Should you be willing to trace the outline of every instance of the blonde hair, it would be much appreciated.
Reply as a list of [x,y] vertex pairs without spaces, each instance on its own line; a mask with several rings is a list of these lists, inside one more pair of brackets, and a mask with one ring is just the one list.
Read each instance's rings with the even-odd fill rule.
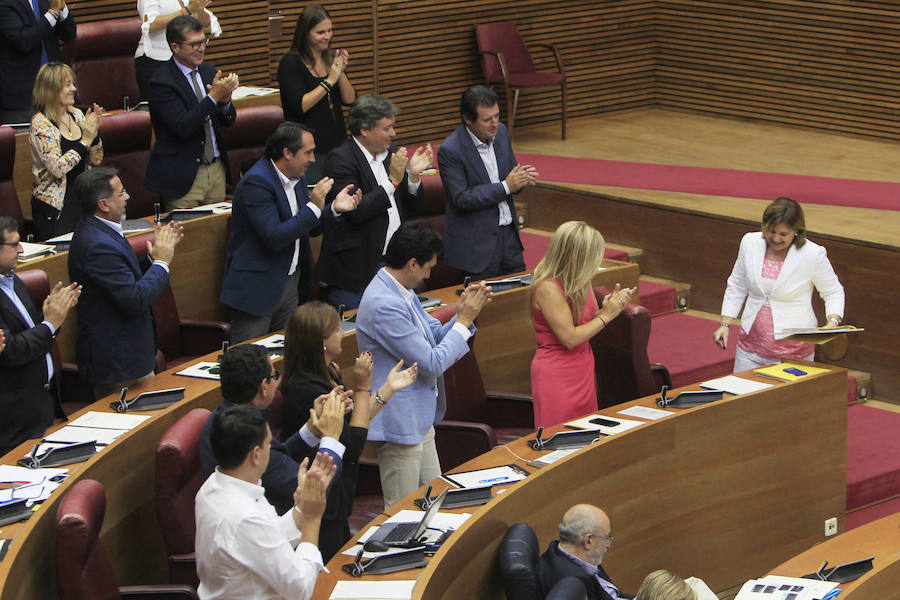
[[589,283],[602,262],[605,246],[605,242],[601,234],[594,228],[581,221],[569,221],[560,225],[552,236],[547,253],[535,268],[531,294],[540,282],[549,279],[557,279],[562,285],[564,294],[570,305],[574,322],[577,324],[588,299]]
[[664,570],[658,570],[649,574],[642,583],[636,595],[636,600],[696,600],[696,595],[692,588],[682,579],[670,571]]
[[34,110],[52,118],[56,117],[62,108],[62,104],[60,100],[60,94],[68,78],[75,82],[75,75],[73,71],[68,65],[58,62],[49,62],[42,66],[36,76],[32,95]]

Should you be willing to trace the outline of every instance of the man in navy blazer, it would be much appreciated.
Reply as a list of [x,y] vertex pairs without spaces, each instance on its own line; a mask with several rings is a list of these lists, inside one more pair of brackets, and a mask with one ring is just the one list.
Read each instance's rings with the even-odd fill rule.
[[173,54],[172,58],[155,72],[151,80],[149,108],[156,140],[147,167],[144,188],[161,195],[167,209],[188,208],[224,200],[226,180],[230,182],[227,154],[220,127],[233,125],[237,113],[231,101],[231,94],[239,85],[238,75],[224,75],[203,59],[207,40],[201,23],[192,16],[179,16],[169,22],[166,28],[166,37]]
[[33,113],[32,105],[32,91],[37,73],[42,64],[52,61],[62,61],[58,40],[72,41],[76,34],[76,24],[64,0],[37,0],[38,14],[34,10],[33,0],[0,0],[0,123],[28,123]]
[[[317,449],[332,456],[335,465],[340,468],[345,447],[338,441],[343,425],[344,411],[344,395],[332,394],[322,402],[316,402],[316,412],[304,426],[284,442],[272,437],[269,462],[260,479],[267,499],[281,515],[294,505],[293,495],[297,485],[297,474],[300,462],[306,456],[311,464]],[[209,476],[215,469],[216,461],[211,442],[212,425],[216,416],[232,406],[249,404],[266,413],[280,384],[280,374],[272,365],[266,349],[257,345],[246,344],[232,347],[220,357],[220,378],[223,403],[213,411],[202,429],[199,448],[199,459],[204,478]]]
[[389,99],[377,95],[365,95],[358,98],[350,110],[348,124],[352,136],[328,154],[324,170],[326,176],[334,178],[336,190],[350,184],[363,192],[358,210],[324,228],[321,252],[316,267],[316,279],[328,285],[328,301],[335,306],[344,305],[347,309],[358,307],[364,290],[380,266],[387,243],[402,221],[422,206],[423,193],[420,181],[421,172],[431,166],[433,155],[430,145],[418,148],[411,157],[407,157],[407,149],[392,146],[397,108]]
[[76,283],[67,286],[57,283],[43,303],[42,311],[37,309],[24,283],[13,271],[22,250],[16,219],[0,214],[0,310],[0,412],[3,416],[3,424],[0,428],[0,456],[26,440],[42,436],[43,432],[53,421],[54,414],[62,416],[58,386],[53,385],[55,373],[50,351],[57,332],[72,306],[77,303],[82,288]]
[[98,167],[81,174],[76,181],[76,192],[84,213],[74,233],[68,256],[68,267],[71,280],[82,283],[83,293],[77,308],[78,320],[76,351],[80,379],[94,385],[95,396],[99,398],[151,376],[154,368],[157,348],[151,305],[169,283],[169,270],[176,246],[183,237],[181,224],[175,222],[157,227],[152,241],[148,243],[148,254],[139,261],[122,230],[128,195],[114,167]]
[[496,94],[488,88],[477,84],[463,93],[460,107],[463,123],[443,141],[438,152],[438,163],[445,196],[445,259],[448,265],[462,271],[474,280],[479,280],[525,270],[515,206],[512,196],[525,187],[535,184],[538,174],[532,165],[517,165],[507,129],[499,120],[499,109]]
[[390,240],[385,256],[386,266],[380,269],[365,290],[357,315],[357,340],[360,351],[371,351],[373,360],[372,390],[384,384],[391,368],[402,360],[405,366],[418,365],[418,377],[412,385],[394,394],[390,402],[370,421],[368,438],[375,443],[386,507],[390,506],[420,486],[442,474],[434,442],[434,425],[443,418],[446,406],[443,373],[469,350],[467,341],[475,330],[473,322],[490,298],[490,290],[482,284],[473,284],[465,289],[457,306],[457,315],[444,325],[424,311],[413,290],[429,277],[443,245],[437,233],[421,224],[404,223]]
[[265,154],[241,179],[234,193],[231,229],[220,301],[229,308],[232,340],[238,342],[283,329],[290,315],[298,304],[298,276],[309,275],[310,267],[308,236],[316,231],[320,223],[336,219],[340,213],[355,210],[361,194],[350,195],[348,186],[339,192],[330,206],[323,212],[326,197],[334,182],[329,178],[322,178],[309,194],[304,176],[308,165],[314,161],[315,142],[311,130],[303,125],[292,122],[284,122],[278,126],[267,140]]
[[536,570],[541,596],[544,597],[559,580],[565,577],[576,577],[583,583],[589,600],[602,600],[633,599],[632,595],[622,593],[613,583],[601,564],[613,541],[613,537],[610,533],[610,520],[603,510],[595,506],[587,504],[578,504],[566,511],[559,526],[559,541],[553,541],[537,563]]

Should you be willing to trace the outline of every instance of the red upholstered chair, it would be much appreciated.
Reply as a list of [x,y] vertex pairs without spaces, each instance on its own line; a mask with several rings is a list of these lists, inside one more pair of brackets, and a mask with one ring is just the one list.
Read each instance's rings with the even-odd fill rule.
[[[651,327],[651,317],[647,308],[630,302],[616,318],[590,340],[594,355],[598,405],[601,409],[659,392],[661,385],[672,387],[670,376],[666,368],[659,364],[650,364],[647,353]],[[594,287],[594,293],[600,306],[610,290],[604,287]]]
[[[95,480],[85,479],[74,484],[60,503],[56,518],[57,591],[61,600],[83,600],[87,599],[104,600],[140,598],[197,599],[196,591],[189,586],[175,586],[167,585],[118,587],[111,562],[98,538],[104,520],[106,499],[103,485]],[[135,551],[140,553],[140,540],[135,540]]]
[[24,240],[28,233],[33,233],[33,224],[30,219],[26,220],[23,214],[13,179],[16,149],[15,132],[10,126],[0,126],[0,213],[15,218],[19,224],[20,237]]
[[182,417],[164,433],[156,448],[155,502],[157,515],[169,560],[169,582],[177,584],[199,585],[194,550],[196,528],[194,506],[194,499],[204,480],[199,461],[199,443],[203,427],[211,414],[208,409],[196,408]]
[[99,127],[99,134],[103,142],[104,150],[104,165],[118,168],[120,178],[130,197],[127,208],[128,218],[137,218],[155,215],[154,204],[159,202],[159,196],[144,189],[144,179],[151,150],[152,128],[149,113],[144,111],[133,111],[125,113],[117,113],[104,116]]
[[[67,416],[95,401],[92,386],[82,382],[78,376],[77,365],[73,363],[62,363],[57,341],[54,340],[51,347],[51,355],[55,371],[57,375],[57,384],[60,388],[60,396],[62,403],[62,411]],[[40,309],[50,292],[50,284],[46,272],[38,268],[16,273],[25,285],[34,304]],[[74,309],[70,312],[74,313]]]
[[[230,341],[230,323],[216,321],[181,319],[171,286],[167,286],[152,304],[157,340],[157,373],[179,365],[219,349],[224,341]],[[146,254],[148,241],[152,240],[152,232],[127,238],[137,256],[142,257]]]
[[64,45],[65,62],[71,66],[76,77],[78,105],[89,105],[95,102],[108,110],[123,109],[123,97],[128,96],[130,106],[135,106],[141,100],[134,69],[134,54],[141,35],[141,22],[136,17],[83,23],[78,23],[76,39]]
[[[421,223],[434,230],[444,237],[445,196],[440,175],[434,175],[426,175],[421,178],[421,183],[423,187],[423,206],[421,210],[408,220],[411,222]],[[432,270],[431,275],[422,285],[422,290],[432,290],[461,284],[464,276],[462,272],[446,264],[440,257],[437,264]]]
[[561,86],[561,117],[562,139],[566,139],[566,109],[567,99],[566,76],[561,55],[554,44],[536,43],[531,45],[549,49],[553,54],[556,61],[558,72],[537,71],[528,50],[514,22],[507,21],[483,25],[475,25],[476,40],[480,54],[482,72],[488,86],[503,84],[507,106],[507,127],[512,135],[520,89],[526,88],[537,88]]
[[228,186],[227,192],[232,194],[243,173],[253,165],[257,160],[263,156],[266,140],[278,125],[284,121],[283,112],[281,106],[265,105],[238,109],[235,123],[231,126],[222,128],[222,135],[227,149],[232,181],[232,185]]

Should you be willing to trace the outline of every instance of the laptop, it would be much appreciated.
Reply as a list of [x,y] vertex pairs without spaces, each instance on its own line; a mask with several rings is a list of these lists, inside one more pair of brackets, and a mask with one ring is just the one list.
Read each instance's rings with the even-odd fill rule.
[[379,526],[373,535],[369,537],[367,541],[373,540],[382,542],[389,546],[400,547],[411,547],[421,545],[420,541],[432,520],[441,507],[450,488],[445,488],[443,492],[433,501],[423,515],[421,520],[417,522],[405,522],[385,523]]

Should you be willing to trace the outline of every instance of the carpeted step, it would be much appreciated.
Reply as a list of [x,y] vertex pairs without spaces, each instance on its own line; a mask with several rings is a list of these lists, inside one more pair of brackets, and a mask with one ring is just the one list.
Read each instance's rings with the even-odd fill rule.
[[898,497],[847,513],[845,523],[845,530],[849,530],[890,515],[900,512],[900,497]]
[[847,510],[853,510],[900,494],[900,413],[872,408],[861,405],[848,406],[848,425],[847,440],[848,448],[847,471]]
[[730,335],[728,349],[723,350],[714,343],[712,336],[718,322],[681,313],[672,313],[652,318],[650,339],[648,346],[648,356],[651,363],[660,363],[666,366],[672,378],[673,386],[678,387],[726,375],[732,373],[735,352],[736,336]]
[[647,308],[651,315],[654,316],[673,311],[676,307],[676,291],[674,287],[646,280],[642,278],[639,282],[639,288],[640,304]]
[[[520,238],[524,247],[523,255],[527,270],[533,270],[546,253],[549,246],[550,238],[549,236],[520,231]],[[604,258],[626,262],[629,260],[628,254],[620,250],[607,247],[604,254]]]

